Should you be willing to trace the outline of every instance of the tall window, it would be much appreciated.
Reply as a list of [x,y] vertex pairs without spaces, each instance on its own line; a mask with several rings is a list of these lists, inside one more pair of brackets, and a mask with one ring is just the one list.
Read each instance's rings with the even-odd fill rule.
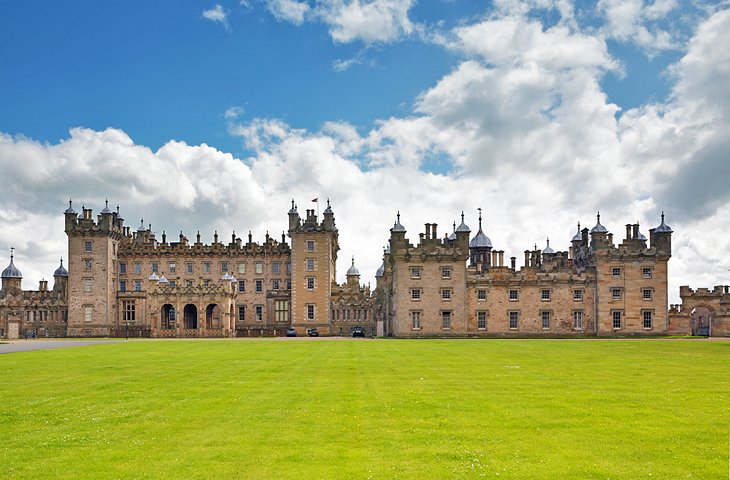
[[275,303],[275,312],[276,322],[289,322],[289,300],[277,300]]
[[309,271],[314,271],[315,269],[315,259],[313,258],[307,258],[306,261],[306,270]]
[[86,305],[85,307],[84,305],[84,318],[85,322],[92,322],[93,306],[89,305]]
[[239,280],[238,283],[238,292],[242,293],[245,292],[245,280]]
[[156,274],[159,273],[159,265],[157,262],[153,262],[151,265],[151,271]]
[[[141,287],[141,280],[134,280],[134,290],[135,292],[139,292],[142,290]],[[171,286],[173,286],[172,284]]]
[[644,300],[651,300],[653,295],[652,296],[653,292],[652,289],[648,288],[644,288],[646,289],[642,289],[642,296]]
[[93,263],[91,259],[85,259],[84,262],[84,266],[86,271],[88,271],[92,270]]
[[280,270],[281,264],[282,263],[276,262],[272,264],[272,272],[274,275],[278,275],[280,274]]
[[612,289],[611,290],[612,300],[621,300],[622,294],[622,292],[620,288],[614,288]]
[[315,277],[306,277],[307,285],[307,290],[314,290],[315,286]]
[[176,263],[174,262],[170,262],[168,265],[168,272],[171,274],[175,274],[176,272]]
[[642,274],[643,278],[652,278],[652,268],[648,267],[644,267],[643,269],[642,267]]
[[241,274],[245,274],[246,270],[246,264],[244,263],[239,263],[238,266],[238,273]]
[[245,321],[245,311],[246,307],[243,305],[239,305],[238,308],[238,320],[242,322]]
[[120,262],[119,265],[119,273],[122,274],[126,274],[126,263],[124,262]]
[[135,301],[122,301],[122,322],[134,322],[136,318],[135,312],[136,308]]
[[622,326],[622,312],[620,311],[612,311],[612,319],[613,329],[620,329]]
[[512,301],[517,301],[519,297],[518,296],[518,290],[514,289],[510,289],[509,292],[509,300]]
[[573,328],[576,330],[582,330],[583,326],[583,311],[574,311],[573,314]]
[[188,274],[192,274],[194,270],[193,269],[194,267],[192,262],[187,262],[186,265],[186,271]]
[[260,323],[263,319],[263,306],[261,305],[256,305],[255,308],[255,321]]
[[203,273],[211,273],[211,262],[204,262],[203,265]]
[[421,277],[421,271],[420,267],[411,267],[411,278],[417,279]]
[[221,273],[227,273],[229,270],[229,266],[228,262],[224,261],[225,262],[221,262]]
[[120,280],[119,283],[119,289],[121,292],[125,292],[126,290],[126,281],[122,280]]
[[255,272],[256,274],[260,274],[263,273],[263,262],[256,262],[255,267]]
[[442,322],[442,329],[449,329],[451,328],[452,320],[452,312],[450,311],[443,311],[441,312]]
[[653,328],[653,312],[651,311],[645,310],[642,312],[643,322],[643,328],[645,329],[649,329]]
[[519,313],[516,311],[510,311],[509,314],[509,328],[515,331],[518,327],[518,323]]
[[477,289],[477,300],[482,301],[486,300],[487,296],[487,291],[483,289],[479,289],[478,291]]
[[550,327],[550,321],[551,313],[548,311],[542,311],[541,313],[541,317],[542,329],[549,329]]
[[411,299],[415,301],[417,301],[421,300],[421,289],[412,289],[411,292]]
[[314,252],[315,248],[315,241],[313,240],[307,240],[306,243],[306,248],[308,252]]
[[306,304],[307,316],[307,320],[312,321],[316,320],[315,319],[315,305],[313,304],[308,304],[307,306]]
[[134,272],[136,274],[141,274],[142,269],[141,268],[141,263],[137,262],[135,262],[133,266]]
[[275,290],[279,290],[280,288],[280,280],[276,279],[274,280],[272,280],[272,289]]
[[83,279],[84,285],[84,292],[86,292],[88,293],[92,291],[92,279],[90,278],[85,278]]
[[487,312],[483,311],[479,311],[478,313],[477,311],[477,323],[478,329],[483,330],[487,329]]
[[420,330],[421,328],[421,312],[419,311],[411,311],[410,314],[411,318],[412,328],[414,330]]
[[84,242],[84,251],[87,252],[92,252],[92,245],[93,245],[92,241],[88,241],[88,240]]
[[259,279],[255,280],[255,289],[256,293],[262,293],[263,289],[263,281],[264,280]]

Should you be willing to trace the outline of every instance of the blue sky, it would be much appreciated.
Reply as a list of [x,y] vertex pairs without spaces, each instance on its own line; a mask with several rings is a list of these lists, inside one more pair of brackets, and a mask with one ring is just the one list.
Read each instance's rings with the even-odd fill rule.
[[670,287],[728,283],[730,241],[717,239],[730,227],[727,150],[730,127],[728,52],[730,21],[727,1],[631,0],[500,0],[495,2],[387,0],[239,0],[235,1],[1,2],[0,14],[0,163],[9,185],[0,197],[0,249],[13,246],[33,283],[66,252],[59,213],[69,197],[100,210],[106,197],[130,219],[145,218],[165,231],[252,231],[256,237],[285,228],[285,214],[292,196],[306,209],[307,198],[331,196],[341,232],[341,277],[352,254],[368,280],[376,269],[396,210],[400,209],[414,241],[424,222],[438,222],[443,233],[463,209],[474,229],[477,207],[484,207],[486,232],[495,244],[515,255],[550,236],[552,247],[566,250],[577,221],[592,225],[597,209],[618,238],[625,223],[640,221],[646,234],[664,209],[676,232]]

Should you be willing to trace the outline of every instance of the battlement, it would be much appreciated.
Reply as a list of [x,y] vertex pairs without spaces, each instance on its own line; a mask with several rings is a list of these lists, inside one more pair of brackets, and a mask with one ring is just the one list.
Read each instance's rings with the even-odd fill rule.
[[730,299],[730,286],[724,285],[726,286],[716,286],[712,289],[700,287],[696,289],[693,289],[688,286],[680,286],[680,297],[684,300],[685,298],[702,297],[717,297],[728,296]]
[[79,216],[72,208],[72,201],[69,199],[69,208],[64,212],[65,218],[65,231],[69,236],[80,235],[100,235],[120,239],[125,233],[124,220],[119,214],[119,210],[113,212],[108,209],[108,200],[104,209],[97,216],[95,221],[92,209],[82,208],[82,212]]
[[196,242],[191,244],[181,231],[178,242],[167,242],[166,233],[162,233],[162,241],[158,242],[152,232],[145,230],[126,235],[120,244],[119,257],[138,255],[167,256],[190,255],[194,256],[217,255],[242,256],[277,255],[290,255],[290,247],[286,242],[284,233],[280,242],[266,234],[264,243],[253,242],[251,231],[248,235],[248,242],[244,243],[233,231],[230,243],[226,244],[219,241],[217,231],[214,235],[214,241],[210,244],[202,244],[200,232],[197,233]]

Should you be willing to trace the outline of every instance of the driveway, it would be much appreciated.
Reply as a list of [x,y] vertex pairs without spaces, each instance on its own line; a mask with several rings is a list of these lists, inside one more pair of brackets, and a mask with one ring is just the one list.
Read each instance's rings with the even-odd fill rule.
[[119,342],[121,340],[14,340],[9,343],[0,344],[0,354],[39,350],[84,346],[91,345]]

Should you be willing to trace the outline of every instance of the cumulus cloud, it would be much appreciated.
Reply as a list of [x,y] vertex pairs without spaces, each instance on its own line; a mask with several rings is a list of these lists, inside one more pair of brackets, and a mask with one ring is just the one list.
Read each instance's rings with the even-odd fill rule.
[[279,20],[291,22],[296,25],[301,25],[305,20],[305,15],[308,14],[311,9],[307,3],[294,0],[266,0],[266,8]]
[[202,16],[207,19],[211,21],[219,23],[227,29],[231,29],[227,17],[228,13],[220,4],[216,4],[213,8],[203,11]]
[[678,49],[678,44],[675,40],[671,31],[662,27],[660,21],[665,19],[669,13],[678,7],[678,3],[674,0],[659,0],[649,3],[642,0],[600,0],[597,6],[598,12],[604,16],[606,23],[603,30],[608,37],[622,42],[635,44],[641,48],[650,56],[666,50]]

